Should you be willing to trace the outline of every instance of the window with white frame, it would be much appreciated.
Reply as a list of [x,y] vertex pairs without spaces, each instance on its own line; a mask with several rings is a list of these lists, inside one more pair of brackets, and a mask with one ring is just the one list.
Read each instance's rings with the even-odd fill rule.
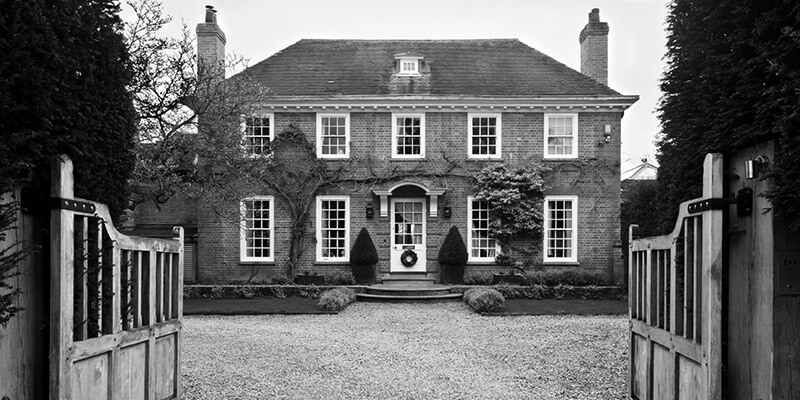
[[241,230],[240,235],[241,245],[241,249],[240,257],[241,261],[264,261],[269,262],[274,261],[274,201],[272,196],[259,196],[243,199],[240,204],[241,216]]
[[577,261],[577,209],[578,198],[575,196],[546,196],[544,202],[544,262],[573,262]]
[[544,158],[577,158],[578,154],[578,114],[545,114],[545,123],[544,130],[545,134],[544,153]]
[[317,201],[317,261],[349,261],[349,197],[335,196],[318,196]]
[[501,118],[500,114],[468,114],[469,125],[468,144],[469,148],[468,153],[470,158],[501,158]]
[[397,158],[424,158],[425,150],[425,121],[424,114],[393,114],[392,117],[392,157]]
[[269,144],[274,137],[273,118],[273,114],[262,114],[264,115],[246,117],[244,121],[244,130],[243,139],[245,150],[248,154],[255,155],[261,155],[268,154],[269,150]]
[[475,261],[494,262],[498,251],[498,244],[496,240],[490,236],[489,225],[489,206],[487,202],[474,199],[473,197],[468,197],[468,239],[469,261]]
[[419,60],[414,58],[409,59],[400,59],[400,64],[399,73],[402,75],[419,75]]
[[317,155],[321,158],[345,158],[349,157],[350,128],[349,123],[350,118],[349,114],[317,114]]

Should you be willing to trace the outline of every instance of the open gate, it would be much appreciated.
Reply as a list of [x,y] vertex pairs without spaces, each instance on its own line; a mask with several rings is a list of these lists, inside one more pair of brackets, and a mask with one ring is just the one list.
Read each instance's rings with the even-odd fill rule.
[[181,391],[181,339],[183,260],[183,228],[175,227],[173,240],[144,239],[122,235],[113,227],[107,206],[102,204],[74,198],[72,161],[63,155],[53,163],[51,197],[50,365],[50,399],[179,399]]
[[635,224],[630,227],[629,272],[630,358],[630,398],[641,400],[672,399],[719,400],[722,392],[721,361],[723,208],[727,207],[723,200],[723,162],[721,154],[708,154],[704,160],[703,197],[682,203],[674,230],[668,235],[637,239]]

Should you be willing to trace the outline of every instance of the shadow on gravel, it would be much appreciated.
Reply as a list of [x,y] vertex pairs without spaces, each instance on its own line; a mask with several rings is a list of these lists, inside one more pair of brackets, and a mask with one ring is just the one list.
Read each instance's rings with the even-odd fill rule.
[[184,315],[250,315],[273,314],[338,314],[335,312],[323,311],[318,308],[318,299],[295,297],[282,298],[284,299],[272,298],[238,299],[184,299]]
[[484,315],[503,316],[526,315],[623,315],[628,313],[628,305],[627,301],[612,300],[557,300],[553,299],[545,300],[532,300],[510,299],[505,301],[505,311],[501,313],[482,314]]

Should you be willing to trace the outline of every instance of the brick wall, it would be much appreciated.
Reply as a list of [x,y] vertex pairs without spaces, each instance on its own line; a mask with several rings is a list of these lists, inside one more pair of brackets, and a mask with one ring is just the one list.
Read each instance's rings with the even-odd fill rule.
[[[544,113],[502,113],[502,145],[503,161],[515,166],[537,161],[552,169],[547,182],[547,195],[578,195],[578,265],[544,265],[545,269],[596,271],[621,279],[621,253],[618,247],[620,194],[619,182],[620,120],[623,114],[616,112],[579,112],[579,158],[571,160],[543,160],[544,140]],[[353,168],[363,168],[368,161],[376,171],[389,167],[416,173],[423,171],[442,171],[449,165],[445,158],[457,166],[447,177],[416,176],[410,179],[432,188],[447,188],[446,193],[439,198],[439,217],[433,218],[426,213],[427,249],[427,270],[438,277],[437,250],[451,226],[456,225],[466,241],[467,235],[467,196],[475,191],[470,177],[484,165],[495,161],[467,160],[467,112],[426,113],[426,160],[391,160],[391,112],[350,113],[351,137],[351,159],[356,160]],[[239,229],[236,221],[219,217],[212,210],[199,210],[199,280],[219,282],[245,280],[256,269],[255,280],[264,280],[285,275],[289,238],[288,222],[278,200],[275,209],[275,263],[239,263]],[[379,216],[380,199],[372,193],[371,189],[385,189],[393,185],[390,181],[375,188],[356,186],[332,189],[321,194],[350,196],[350,247],[362,226],[368,229],[380,255],[378,275],[389,273],[390,218]],[[316,222],[312,216],[307,232],[306,249],[302,257],[300,270],[326,274],[350,269],[346,264],[317,263],[315,244]],[[301,128],[312,142],[316,141],[315,113],[275,113],[275,124],[277,132],[291,123]],[[467,270],[491,272],[497,269],[492,265],[470,265]],[[374,204],[375,216],[371,220],[365,217],[366,203]],[[448,203],[452,208],[452,218],[443,218],[441,209]],[[611,125],[611,140],[606,145],[603,134],[605,125]],[[233,214],[239,205],[231,205]]]

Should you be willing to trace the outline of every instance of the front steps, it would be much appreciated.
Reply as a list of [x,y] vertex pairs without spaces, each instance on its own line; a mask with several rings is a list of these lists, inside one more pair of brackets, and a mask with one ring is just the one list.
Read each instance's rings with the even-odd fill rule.
[[388,278],[383,279],[382,283],[369,286],[366,289],[366,293],[358,293],[357,297],[359,301],[384,302],[423,302],[446,301],[456,301],[461,299],[462,293],[450,293],[450,287],[433,283],[434,279],[428,277],[424,274],[404,274],[402,275],[392,275]]

